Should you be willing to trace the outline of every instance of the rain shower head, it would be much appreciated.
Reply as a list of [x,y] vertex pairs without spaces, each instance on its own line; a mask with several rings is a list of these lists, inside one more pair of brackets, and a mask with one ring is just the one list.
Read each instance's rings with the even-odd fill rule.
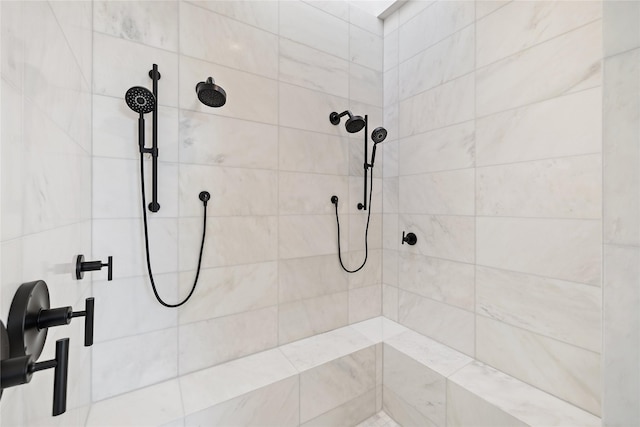
[[344,115],[348,115],[349,117],[344,125],[348,133],[357,133],[365,127],[365,119],[361,116],[354,116],[349,110],[345,110],[345,111],[339,114],[336,112],[332,112],[330,115],[330,122],[334,125],[338,125],[340,122],[340,118],[344,116]]
[[125,100],[130,109],[137,113],[144,114],[151,112],[155,110],[156,100],[152,92],[145,88],[140,86],[135,86],[126,91]]
[[201,82],[197,84],[196,89],[197,95],[199,100],[205,105],[211,107],[219,107],[223,106],[226,102],[226,93],[223,88],[215,84],[213,77],[209,77],[205,82]]

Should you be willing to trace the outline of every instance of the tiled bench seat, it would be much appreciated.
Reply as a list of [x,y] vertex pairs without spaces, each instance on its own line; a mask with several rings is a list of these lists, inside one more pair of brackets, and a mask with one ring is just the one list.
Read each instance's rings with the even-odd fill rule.
[[[380,317],[295,342],[96,403],[89,407],[86,426],[234,426],[238,425],[309,426],[334,426],[355,425],[383,409],[401,425],[410,426],[595,426],[600,426],[600,419],[569,404],[400,325]],[[67,415],[69,419],[80,421],[77,410]]]

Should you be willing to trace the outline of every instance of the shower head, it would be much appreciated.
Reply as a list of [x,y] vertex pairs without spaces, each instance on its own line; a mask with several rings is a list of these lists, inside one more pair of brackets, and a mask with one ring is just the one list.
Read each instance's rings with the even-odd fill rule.
[[380,143],[384,141],[387,135],[387,130],[383,127],[378,127],[372,131],[371,137],[372,141],[376,144]]
[[364,118],[361,116],[354,116],[349,110],[345,110],[345,111],[339,114],[336,112],[332,112],[330,115],[330,122],[334,125],[338,125],[340,122],[340,118],[345,115],[348,115],[349,117],[346,122],[345,125],[346,130],[350,133],[356,133],[363,129],[366,123]]
[[135,86],[126,91],[125,100],[128,106],[135,112],[142,114],[146,114],[155,110],[156,100],[152,92],[145,88],[140,86]]
[[199,100],[205,105],[211,107],[220,107],[226,104],[226,93],[223,88],[215,84],[214,79],[210,77],[204,82],[199,82],[196,87],[196,92]]

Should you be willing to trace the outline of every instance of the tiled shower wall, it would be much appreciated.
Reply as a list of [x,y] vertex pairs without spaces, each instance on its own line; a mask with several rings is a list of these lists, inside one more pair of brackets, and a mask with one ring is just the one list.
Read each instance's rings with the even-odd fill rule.
[[[365,214],[355,209],[362,196],[362,135],[350,138],[342,125],[333,127],[328,120],[329,112],[350,109],[356,114],[369,115],[370,128],[382,125],[382,22],[345,2],[217,2],[166,1],[162,2],[93,2],[94,95],[93,100],[93,251],[96,256],[114,255],[114,281],[94,281],[95,295],[99,305],[92,363],[92,396],[95,401],[375,316],[381,313],[381,173],[376,172],[367,268],[355,275],[348,275],[339,268],[336,250],[336,222],[330,196],[339,195],[344,258],[350,268],[363,258]],[[155,301],[146,274],[139,193],[139,163],[137,149],[137,116],[123,102],[124,91],[135,85],[152,87],[147,74],[154,62],[159,65],[159,213],[150,215],[152,264],[161,296],[174,303],[187,294],[194,278],[202,227],[200,191],[209,190],[207,233],[200,282],[192,300],[179,310],[163,308]],[[195,85],[210,76],[227,91],[227,105],[215,110],[198,103]],[[151,119],[147,116],[147,136]]]
[[[602,200],[602,2],[472,2],[409,2],[385,21],[384,36],[385,123],[396,141],[385,145],[383,237],[383,314],[496,368],[596,414],[601,414]],[[400,245],[401,232],[414,232],[419,240],[415,246]]]

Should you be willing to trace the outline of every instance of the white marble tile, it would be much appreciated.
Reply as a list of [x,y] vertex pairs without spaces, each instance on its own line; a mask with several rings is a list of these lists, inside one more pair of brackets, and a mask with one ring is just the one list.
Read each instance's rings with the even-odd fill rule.
[[480,118],[476,121],[477,163],[481,165],[497,164],[565,156],[597,153],[602,151],[602,91],[599,87],[551,99],[546,101]]
[[[34,425],[41,427],[82,427],[87,426],[87,419],[91,406],[87,405],[76,409],[67,408],[67,411],[60,415],[54,417],[53,418],[49,412],[46,417],[34,420]],[[3,423],[9,423],[13,422],[5,414],[7,413],[3,410]]]
[[463,216],[400,214],[400,230],[416,233],[417,241],[415,246],[402,245],[401,251],[468,263],[475,261],[475,221],[473,217]]
[[[348,107],[346,98],[334,96],[326,93],[319,92],[283,83],[279,83],[279,117],[281,126],[305,130],[320,132],[343,137],[348,135],[343,125],[345,120],[343,118],[340,124],[335,126],[330,123],[329,118],[330,113],[334,111],[340,113],[347,109]],[[342,96],[346,97],[347,93]]]
[[453,382],[448,382],[447,387],[447,412],[446,425],[453,427],[461,427],[471,425],[479,427],[526,427],[530,425],[521,421],[480,397]]
[[300,378],[300,421],[304,423],[361,395],[375,388],[375,367],[376,363],[375,350],[373,346],[355,352],[351,354],[301,373]]
[[383,41],[382,37],[369,32],[350,24],[349,29],[349,58],[352,63],[360,65],[376,71],[381,72],[383,68]]
[[[276,35],[239,22],[187,3],[180,3],[180,50],[182,54],[237,69],[271,78],[277,78],[278,72],[278,39]],[[216,40],[210,44],[209,40]]]
[[347,0],[301,0],[305,3],[330,14],[343,20],[348,21],[349,17],[350,6]]
[[371,286],[367,286],[349,290],[349,314],[348,318],[350,323],[357,322],[375,317],[381,315],[382,307],[382,293],[381,284]]
[[405,137],[470,120],[474,117],[474,105],[475,82],[474,75],[470,74],[448,82],[400,102],[400,137]]
[[575,1],[571,2],[512,2],[477,22],[477,66],[481,67],[582,26],[602,17],[602,3],[597,1]]
[[341,135],[336,136],[282,127],[279,130],[279,146],[278,150],[279,160],[279,170],[287,171],[341,175],[348,175],[349,161],[349,150],[348,137]]
[[603,3],[603,34],[604,56],[610,56],[615,55],[640,46],[640,34],[637,30],[638,23],[640,19],[640,5],[638,2],[622,1],[607,1]]
[[468,310],[474,310],[475,269],[473,265],[469,264],[428,257],[413,253],[400,252],[399,259],[399,287],[404,290]]
[[476,112],[479,117],[493,113],[594,87],[600,86],[602,74],[601,69],[601,51],[602,29],[601,20],[592,23],[480,69],[476,73]]
[[245,1],[241,2],[215,1],[205,1],[199,0],[191,2],[201,7],[205,8],[217,13],[274,33],[278,33],[278,11],[277,2],[273,1]]
[[[398,67],[399,63],[399,32],[397,29],[384,36],[383,46],[383,68],[385,72],[388,72],[394,68]],[[386,21],[385,19],[385,32],[386,30]]]
[[375,343],[351,327],[343,327],[324,333],[314,335],[308,338],[280,346],[279,349],[299,372],[307,371],[311,369],[348,355],[368,347],[372,347]]
[[1,115],[2,126],[1,130],[2,145],[1,170],[2,174],[1,187],[2,203],[0,207],[2,225],[0,233],[3,242],[17,238],[22,235],[23,223],[23,201],[25,197],[23,186],[24,182],[24,142],[22,137],[23,131],[23,115],[22,108],[5,108],[9,105],[17,105],[22,102],[22,92],[6,81],[3,76],[1,83],[2,102],[6,107],[2,108]]
[[183,401],[179,385],[177,380],[172,380],[96,403],[91,406],[86,426],[96,427],[101,426],[107,427],[116,425],[121,426],[158,426],[183,416]]
[[349,292],[340,292],[303,300],[295,301],[279,305],[278,318],[278,332],[279,344],[283,344],[309,337],[347,325],[349,320]]
[[640,117],[640,49],[634,50],[605,60],[604,87],[604,133],[603,138],[604,174],[604,238],[606,243],[640,246],[640,172],[640,131],[638,124]]
[[[356,273],[348,275],[349,283],[349,288],[352,289],[379,284],[381,280],[382,268],[382,251],[377,245],[377,239],[371,239],[372,230],[376,230],[374,221],[372,217],[370,230],[369,243],[370,244],[366,263],[362,269]],[[343,260],[346,267],[360,266],[364,261],[365,255],[365,250],[356,250],[343,255]],[[362,229],[360,236],[365,235]],[[339,263],[337,259],[335,262]]]
[[[389,177],[382,180],[383,189],[382,194],[382,212],[384,212],[383,217],[383,221],[392,215],[396,218],[395,222],[397,223],[397,215],[399,208],[399,177]],[[392,250],[396,248],[395,244],[392,248]],[[397,227],[393,228],[397,230]]]
[[601,422],[599,418],[516,379],[481,363],[474,362],[448,378],[451,382],[476,395],[505,412],[528,425],[549,426],[600,426]]
[[354,63],[350,63],[349,70],[349,98],[353,100],[378,107],[383,107],[383,73]]
[[[325,255],[337,252],[337,235],[335,214],[331,215],[301,215],[279,216],[279,249],[278,254],[281,259],[286,259],[310,256]],[[342,234],[343,243],[347,241],[346,236]],[[340,230],[343,233],[347,230]]]
[[[180,387],[184,401],[184,413],[189,415],[269,385],[297,375],[297,371],[278,349],[274,349],[231,361],[227,363],[180,377]],[[211,384],[217,384],[213,388]]]
[[349,22],[378,36],[383,36],[383,23],[384,21],[373,14],[366,7],[360,8],[363,4],[360,2],[350,2],[349,7]]
[[476,213],[479,215],[494,216],[539,217],[597,219],[602,218],[602,156],[598,154],[584,156],[563,158],[507,165],[476,168]]
[[399,67],[395,67],[388,70],[383,73],[383,107],[389,107],[393,106],[399,102]]
[[93,13],[93,5],[88,2],[67,2],[63,1],[49,4],[51,7],[79,66],[85,81],[90,85],[92,73],[93,60],[92,49]]
[[[102,400],[123,393],[150,385],[176,376],[178,359],[177,339],[178,333],[177,328],[170,328],[160,331],[143,334],[95,344],[92,348],[92,397],[95,401]],[[94,416],[92,412],[90,419]]]
[[405,4],[406,7],[402,7],[397,10],[398,16],[398,23],[397,25],[401,26],[405,24],[412,19],[420,14],[420,12],[428,7],[432,6],[437,2],[434,0],[428,0],[424,1],[410,1]]
[[[179,309],[179,318],[180,324],[184,324],[243,312],[276,305],[278,297],[278,265],[275,261],[262,263],[232,266],[201,270],[198,284],[193,299]],[[181,295],[187,295],[191,288],[195,272],[182,273],[180,277]]]
[[350,325],[350,327],[359,332],[373,342],[377,344],[381,343],[404,332],[406,332],[408,329],[392,320],[385,317],[380,316]]
[[321,427],[341,425],[347,425],[352,426],[356,425],[361,421],[370,417],[375,413],[376,397],[376,390],[371,390],[343,404],[301,425],[303,427]]
[[[337,195],[341,201],[348,197],[348,178],[341,176],[301,173],[279,172],[278,177],[278,194],[279,200],[278,207],[280,215],[309,214],[335,214],[335,206],[330,201],[332,195]],[[347,210],[345,204],[339,203],[338,209],[339,213],[343,213]]]
[[638,312],[640,301],[640,287],[637,282],[640,275],[640,248],[604,245],[604,300],[603,327],[604,331],[603,342],[603,424],[618,427],[633,424],[640,416],[640,378],[632,373],[637,373],[640,356],[640,316]]
[[469,169],[404,176],[400,177],[399,188],[399,202],[400,210],[404,213],[437,214],[462,215],[474,215],[475,169]]
[[257,122],[182,110],[180,114],[180,120],[179,153],[181,162],[222,166],[269,169],[276,170],[278,165],[278,130],[276,126]]
[[[278,84],[276,80],[251,73],[245,70],[241,70],[181,55],[180,60],[179,103],[182,109],[269,124],[278,124]],[[221,86],[227,94],[227,100],[224,106],[219,108],[214,108],[204,105],[198,100],[195,90],[197,83],[205,81],[208,77],[212,77],[217,85]]]
[[501,218],[477,217],[477,265],[494,267],[599,286],[601,281],[601,249],[602,231],[601,222],[592,220]]
[[382,280],[384,284],[390,285],[396,287],[398,286],[398,282],[399,274],[398,270],[399,266],[398,257],[398,251],[392,250],[383,250],[383,263]]
[[160,1],[151,3],[143,2],[124,2],[96,1],[93,6],[94,22],[93,20],[94,31],[174,52],[178,52],[178,7],[179,3],[172,1]]
[[429,419],[436,425],[446,425],[446,378],[406,355],[390,346],[384,346],[384,387],[392,391],[398,397]]
[[[475,42],[475,30],[473,26],[469,26],[414,56],[400,64],[400,99],[402,100],[466,74],[474,70],[475,58],[474,46]],[[430,70],[426,74],[424,70]]]
[[299,381],[297,377],[291,377],[280,381],[195,413],[185,417],[185,426],[226,425],[251,425],[293,427],[298,426],[299,418]]
[[23,2],[3,2],[2,7],[2,34],[1,41],[2,45],[1,72],[2,78],[16,88],[22,91],[23,87],[24,67],[25,63],[25,40],[24,11]]
[[476,3],[476,20],[479,20],[484,17],[497,10],[510,2],[510,0],[477,0]]
[[402,166],[400,175],[409,175],[453,169],[467,168],[474,165],[475,151],[475,142],[474,135],[475,125],[473,121],[463,123],[402,139],[399,144],[399,162]]
[[386,284],[382,284],[382,315],[386,318],[396,321],[398,320],[398,288]]
[[[349,51],[349,44],[345,42],[349,36],[349,24],[342,20],[310,5],[299,1],[283,2],[279,4],[280,9],[279,24],[280,36],[309,46],[344,59],[348,59]],[[331,31],[326,30],[331,27]]]
[[399,228],[399,215],[395,213],[389,214],[383,214],[382,219],[383,219],[382,242],[382,246],[384,250],[398,250],[401,243],[401,238],[397,238],[402,234],[398,232]]
[[278,299],[281,304],[338,292],[344,292],[348,289],[349,281],[347,276],[340,267],[335,254],[330,255],[280,260],[278,264]]
[[601,410],[601,355],[576,347],[481,316],[477,316],[476,321],[477,334],[476,343],[476,356],[479,361],[486,363],[502,371],[586,410],[592,413],[599,414]]
[[211,195],[206,214],[215,216],[276,215],[278,208],[278,175],[277,171],[239,168],[181,164],[179,176],[180,194],[180,216],[197,217],[202,216],[203,206],[198,194],[204,190],[208,190]]
[[179,326],[179,371],[181,375],[271,348],[277,346],[277,310],[275,306]]
[[399,294],[399,323],[407,327],[432,338],[468,355],[474,354],[474,335],[474,314],[462,309],[412,294],[401,290]]
[[477,267],[476,272],[476,313],[574,345],[599,353],[602,349],[602,332],[601,323],[602,301],[602,290],[596,287],[501,270]]
[[437,427],[438,425],[434,423],[415,408],[406,402],[392,390],[385,386],[383,386],[383,410],[395,421],[401,425],[412,426]]

